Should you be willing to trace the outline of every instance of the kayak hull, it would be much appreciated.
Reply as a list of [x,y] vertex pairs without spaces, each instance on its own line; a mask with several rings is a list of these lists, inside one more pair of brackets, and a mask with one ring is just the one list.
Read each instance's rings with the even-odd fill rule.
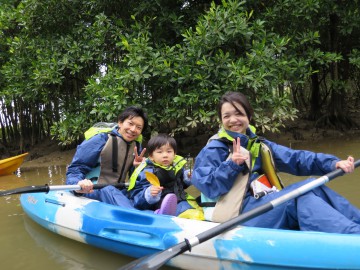
[[[156,215],[149,211],[142,211],[122,208],[81,197],[74,196],[71,192],[55,191],[47,194],[42,193],[24,194],[20,197],[21,204],[26,214],[37,223],[49,230],[65,237],[114,252],[132,257],[142,257],[168,248],[218,225],[217,223],[179,218],[163,215]],[[349,235],[267,229],[238,226],[193,248],[190,252],[186,252],[170,260],[168,264],[181,269],[250,269],[254,270],[267,269],[360,269],[360,261],[357,256],[360,249],[360,235]]]
[[0,176],[7,175],[9,175],[15,172],[20,166],[23,163],[24,159],[28,154],[29,153],[25,153],[20,155],[19,155],[4,159],[0,160]]

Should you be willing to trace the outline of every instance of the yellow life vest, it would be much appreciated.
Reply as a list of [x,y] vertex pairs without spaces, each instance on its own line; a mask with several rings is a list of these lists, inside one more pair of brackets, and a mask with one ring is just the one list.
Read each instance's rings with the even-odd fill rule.
[[[249,138],[249,142],[246,149],[250,152],[252,159],[251,164],[253,168],[256,160],[259,156],[259,153],[261,153],[261,159],[262,169],[264,173],[268,179],[271,185],[276,187],[279,191],[284,187],[279,176],[276,172],[275,165],[273,158],[272,153],[269,147],[257,137],[253,138]],[[228,139],[229,143],[233,141],[234,138],[229,135],[223,127],[222,127],[218,133],[218,134],[214,135],[211,139],[216,139],[223,138]],[[251,124],[249,127],[254,134],[256,130]]]
[[269,181],[271,185],[276,187],[279,190],[283,189],[284,186],[279,176],[276,172],[272,154],[270,149],[265,143],[261,142],[261,150],[262,164],[262,168]]
[[[134,188],[136,183],[137,178],[141,171],[145,170],[144,169],[148,164],[148,162],[149,158],[148,158],[140,164],[135,170],[130,177],[128,190],[130,190]],[[173,162],[173,166],[169,168],[170,167],[165,167],[158,164],[154,164],[157,166],[162,168],[166,170],[173,169],[174,169],[175,174],[186,164],[186,160],[182,157],[178,155],[176,155]]]
[[[199,206],[194,197],[187,193],[186,194],[186,200],[193,208],[185,211],[179,215],[179,217],[184,218],[190,219],[205,220],[202,208]],[[137,178],[141,171],[143,171],[148,164],[148,158],[140,164],[135,170],[130,177],[128,191],[129,191],[135,187],[136,182]],[[185,165],[187,161],[182,157],[178,155],[176,155],[173,162],[174,166],[170,168],[159,165],[160,164],[154,164],[166,170],[173,169],[175,170],[175,174],[177,174],[180,169]]]
[[[218,200],[211,200],[208,198],[202,198],[209,202],[210,201],[216,202],[215,206],[208,208],[205,206],[206,216],[209,220],[217,222],[224,222],[238,215],[241,210],[243,199],[246,193],[248,177],[249,177],[249,171],[245,174],[239,174],[235,181],[233,186],[227,194],[220,196]],[[249,139],[247,149],[241,148],[244,152],[248,151],[252,161],[247,160],[246,162],[248,167],[251,171],[255,162],[261,152],[262,163],[261,167],[269,182],[279,190],[283,187],[279,177],[276,172],[270,148],[257,137]],[[231,158],[232,153],[230,149],[231,149],[234,138],[229,135],[223,127],[219,132],[210,138],[209,141],[214,140],[219,140],[229,144],[229,155],[227,159]],[[255,134],[255,128],[251,126],[250,127]]]

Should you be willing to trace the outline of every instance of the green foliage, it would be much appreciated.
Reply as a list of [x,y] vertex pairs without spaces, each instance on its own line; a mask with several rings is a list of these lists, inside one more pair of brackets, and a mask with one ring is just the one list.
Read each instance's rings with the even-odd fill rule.
[[[273,131],[290,117],[294,117],[295,110],[290,107],[291,103],[278,102],[278,99],[285,100],[289,97],[279,97],[272,89],[276,89],[278,85],[285,83],[288,77],[293,72],[303,68],[302,63],[288,60],[283,53],[288,39],[264,31],[262,20],[251,21],[251,14],[244,10],[242,3],[229,2],[224,6],[212,5],[208,13],[202,17],[194,28],[188,28],[183,35],[184,39],[182,43],[171,46],[152,46],[152,36],[149,31],[152,20],[134,21],[132,32],[123,35],[117,45],[121,49],[126,51],[119,63],[107,66],[106,74],[98,74],[92,78],[86,88],[86,106],[92,108],[91,113],[97,120],[113,118],[125,107],[131,104],[142,104],[150,114],[150,125],[154,131],[171,125],[175,118],[177,124],[168,132],[177,133],[199,126],[215,127],[217,125],[215,110],[218,99],[224,92],[237,90],[245,92],[262,104],[262,108],[282,109],[283,113],[276,113],[272,115],[272,120],[280,124],[265,127]],[[261,110],[258,117],[263,117],[267,110]],[[265,98],[270,92],[271,98]]]
[[359,49],[354,49],[349,56],[349,60],[350,64],[354,65],[356,68],[360,69],[360,49],[358,50]]
[[[329,85],[334,93],[345,90],[347,80],[356,80],[359,69],[359,9],[357,0],[338,3],[330,0],[295,1],[289,0],[265,1],[200,1],[162,0],[158,1],[90,0],[63,1],[47,0],[32,0],[10,1],[0,7],[0,96],[8,105],[16,104],[14,115],[7,125],[17,125],[16,121],[26,121],[19,124],[32,130],[42,130],[47,133],[46,127],[51,126],[51,135],[65,146],[81,140],[83,132],[96,121],[113,121],[124,108],[133,104],[140,105],[146,109],[149,116],[151,132],[165,132],[177,134],[196,128],[205,132],[218,126],[216,106],[221,95],[228,91],[240,91],[246,94],[254,106],[258,131],[277,131],[286,121],[295,119],[297,112],[293,102],[305,109],[311,95],[311,89],[306,88],[315,73],[321,78],[324,86],[319,88],[323,104],[329,99]],[[339,70],[335,77],[333,70]],[[41,134],[31,142],[41,138]]]
[[66,146],[74,144],[74,142],[79,142],[83,140],[84,136],[83,137],[84,132],[88,127],[87,123],[87,119],[80,116],[76,117],[63,119],[61,122],[54,123],[54,124],[51,128],[51,134],[54,134],[52,139],[56,139],[58,140],[60,145],[66,147]]
[[[290,38],[287,53],[289,57],[296,58],[300,57],[311,66],[313,73],[306,76],[308,83],[304,84],[300,91],[294,91],[293,98],[298,106],[308,112],[308,118],[320,117],[322,112],[326,114],[329,110],[336,114],[347,116],[347,110],[342,106],[346,97],[346,88],[342,85],[350,85],[356,78],[356,69],[353,69],[353,62],[349,53],[352,49],[359,49],[360,31],[359,0],[343,1],[321,0],[302,1],[280,0],[267,2],[265,9],[258,1],[247,1],[247,7],[259,11],[259,17],[267,22],[267,29]],[[333,79],[338,83],[332,83]],[[340,98],[343,102],[337,102]]]

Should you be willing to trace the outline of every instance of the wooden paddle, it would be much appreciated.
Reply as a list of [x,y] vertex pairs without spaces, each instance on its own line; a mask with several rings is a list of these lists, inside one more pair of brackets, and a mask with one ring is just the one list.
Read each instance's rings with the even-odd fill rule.
[[[136,260],[120,268],[119,270],[127,270],[131,269],[135,270],[152,269],[158,269],[168,261],[176,256],[181,254],[187,251],[191,251],[192,247],[204,242],[232,228],[233,227],[269,211],[276,207],[309,191],[326,183],[339,176],[341,176],[345,173],[342,169],[338,169],[312,181],[282,196],[240,215],[199,234],[190,239],[187,239],[165,250]],[[357,160],[354,164],[356,169],[360,164],[360,160]]]
[[[16,194],[31,193],[36,193],[43,192],[47,193],[50,191],[62,190],[64,191],[77,190],[81,190],[81,189],[80,185],[60,185],[50,186],[46,184],[42,186],[28,186],[9,190],[1,191],[0,192],[0,196],[4,196]],[[109,185],[110,184],[94,184],[92,189],[101,189]],[[116,187],[119,188],[127,187],[129,185],[126,183],[117,183],[112,185]]]

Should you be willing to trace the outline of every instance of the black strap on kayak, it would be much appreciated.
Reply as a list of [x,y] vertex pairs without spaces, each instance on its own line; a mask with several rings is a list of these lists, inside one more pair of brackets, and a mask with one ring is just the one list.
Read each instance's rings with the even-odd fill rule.
[[[113,172],[118,172],[118,147],[117,136],[111,133],[110,134],[112,138],[112,168]],[[120,174],[118,182],[120,182],[120,180],[124,171],[126,160],[126,158],[124,162],[124,163],[122,167],[121,174]],[[137,141],[135,141],[138,151],[139,153],[140,151],[140,143]],[[128,156],[129,149],[129,145],[128,144],[125,156],[126,157]],[[122,136],[121,139],[123,139]]]
[[217,202],[201,202],[201,196],[198,196],[196,199],[197,204],[201,207],[215,207],[216,203]]
[[115,135],[114,134],[110,134],[112,138],[112,168],[113,172],[118,172],[117,168],[118,166],[118,148],[117,139]]

